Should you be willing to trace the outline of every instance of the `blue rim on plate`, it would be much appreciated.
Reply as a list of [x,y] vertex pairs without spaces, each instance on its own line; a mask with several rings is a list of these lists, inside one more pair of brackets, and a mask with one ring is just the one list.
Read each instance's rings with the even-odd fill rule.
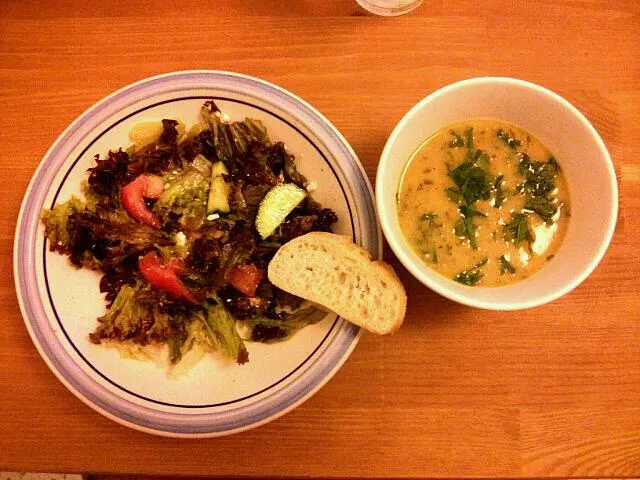
[[[59,318],[49,291],[46,262],[46,246],[38,223],[42,208],[50,208],[51,190],[57,189],[51,203],[55,202],[62,186],[75,165],[104,133],[122,121],[158,104],[187,99],[215,98],[242,103],[248,98],[257,100],[248,104],[287,123],[289,127],[301,134],[325,160],[339,183],[351,213],[351,229],[355,241],[369,250],[376,259],[382,257],[381,233],[376,219],[372,188],[357,157],[347,142],[329,121],[303,100],[273,84],[248,76],[223,71],[185,71],[151,77],[119,90],[99,102],[78,117],[60,136],[45,155],[32,178],[21,206],[14,244],[14,270],[16,289],[24,321],[34,343],[44,360],[61,382],[81,400],[100,413],[122,424],[146,432],[175,437],[202,437],[226,435],[258,426],[285,414],[309,398],[327,382],[346,360],[358,341],[360,329],[338,317],[310,355],[285,377],[260,391],[234,401],[211,404],[186,405],[142,395],[118,385],[91,364],[65,331],[65,319]],[[80,145],[85,146],[68,168],[69,157]],[[36,267],[39,261],[44,265],[42,273]],[[60,180],[60,169],[69,168]],[[288,119],[283,118],[276,112],[286,112]]]

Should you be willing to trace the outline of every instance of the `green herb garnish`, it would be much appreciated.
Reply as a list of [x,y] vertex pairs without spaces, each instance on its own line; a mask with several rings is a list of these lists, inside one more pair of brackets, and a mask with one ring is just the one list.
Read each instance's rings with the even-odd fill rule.
[[467,149],[467,158],[455,168],[448,168],[448,175],[453,181],[456,187],[450,187],[444,190],[451,201],[458,205],[461,217],[454,226],[455,235],[468,238],[472,248],[477,249],[475,229],[472,218],[476,216],[486,217],[486,215],[478,211],[472,204],[481,199],[489,199],[492,187],[488,171],[490,156],[481,150],[476,150],[474,145],[473,128],[465,129],[465,141]]
[[452,170],[448,174],[452,179],[457,187],[457,191],[463,198],[466,204],[471,204],[481,199],[488,199],[490,194],[491,186],[488,172],[483,168],[479,166],[473,161],[466,160]]
[[456,132],[454,130],[450,130],[449,132],[454,138],[450,141],[449,145],[452,149],[453,148],[463,147],[465,143],[464,138]]
[[463,216],[467,218],[471,218],[477,216],[484,217],[488,216],[485,213],[478,211],[475,205],[463,205],[459,207],[460,212]]
[[485,275],[479,270],[472,270],[470,271],[464,271],[458,274],[454,278],[454,280],[462,284],[469,286],[475,286],[481,279]]
[[478,211],[474,205],[461,205],[459,209],[462,216],[454,226],[454,231],[457,236],[468,238],[471,246],[475,249],[477,248],[475,229],[472,219],[477,216],[482,217],[486,217],[486,214]]
[[539,162],[531,161],[530,157],[526,154],[522,154],[518,168],[520,174],[525,177],[525,181],[521,188],[533,196],[543,196],[553,191],[556,187],[555,177],[558,170],[557,163],[552,156],[547,162]]
[[506,200],[506,193],[503,189],[502,186],[504,175],[499,175],[496,179],[494,183],[495,198],[494,199],[494,208],[500,208]]
[[473,132],[473,127],[470,127],[466,129],[465,133],[466,141],[466,145],[468,150],[471,151],[475,150]]
[[438,215],[434,212],[426,212],[419,217],[419,228],[420,236],[417,240],[418,247],[420,248],[421,253],[425,256],[430,256],[433,262],[437,264],[437,256],[435,252],[433,237],[436,233],[443,225],[437,222]]
[[532,197],[527,200],[524,206],[524,209],[532,211],[536,213],[544,220],[548,223],[552,222],[552,217],[556,214],[557,210],[557,206],[553,202],[553,201],[545,196],[541,196],[539,197]]
[[504,130],[500,129],[497,133],[497,137],[501,140],[508,146],[514,150],[521,146],[521,141],[511,136],[510,133]]
[[463,271],[458,274],[454,277],[454,280],[462,284],[469,286],[473,286],[477,284],[481,279],[484,275],[480,269],[480,267],[484,266],[488,262],[488,258],[485,258],[469,269]]
[[506,259],[504,255],[502,255],[499,259],[499,270],[501,275],[504,275],[506,273],[514,274],[516,271],[515,267]]
[[457,188],[446,188],[445,191],[450,200],[457,204],[461,204],[464,200],[461,193],[460,192]]
[[486,257],[479,262],[472,268],[474,268],[476,269],[481,267],[487,264],[488,262],[488,257]]
[[507,240],[512,240],[516,243],[523,241],[531,242],[533,238],[529,229],[527,221],[527,214],[523,213],[512,214],[511,220],[504,228],[504,238]]
[[474,249],[477,248],[477,245],[475,233],[475,227],[471,218],[460,218],[454,226],[454,231],[457,236],[461,237],[465,237],[469,239],[470,244]]
[[524,183],[518,186],[518,189],[528,197],[525,203],[524,208],[537,214],[548,223],[552,222],[552,218],[556,213],[558,208],[554,200],[555,197],[553,192],[556,187],[556,175],[559,170],[559,166],[554,158],[550,157],[547,162],[533,162],[527,154],[522,154],[520,160],[518,170],[525,178]]
[[475,160],[475,164],[486,171],[488,171],[489,167],[489,163],[491,158],[487,153],[481,150],[476,150]]
[[560,171],[560,167],[559,165],[553,156],[552,156],[548,159],[547,163],[555,168],[555,171],[558,172]]

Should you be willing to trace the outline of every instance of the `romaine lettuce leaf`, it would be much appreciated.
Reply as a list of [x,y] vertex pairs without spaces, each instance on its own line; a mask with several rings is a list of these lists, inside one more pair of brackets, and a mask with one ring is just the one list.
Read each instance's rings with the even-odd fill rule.
[[251,329],[251,335],[248,340],[266,343],[271,343],[288,339],[290,337],[305,326],[317,323],[326,317],[327,312],[312,306],[308,307],[302,308],[288,315],[282,320],[263,317],[258,317],[245,320],[243,324]]
[[245,345],[236,328],[236,322],[226,309],[222,304],[212,305],[208,303],[205,307],[206,313],[205,318],[205,326],[206,330],[215,344],[217,350],[227,357],[241,364],[248,362],[248,352]]
[[68,228],[69,218],[72,214],[84,211],[86,207],[85,203],[73,195],[68,201],[56,205],[52,210],[46,209],[42,211],[41,219],[45,229],[45,237],[49,240],[51,250],[69,254],[71,241]]
[[213,134],[213,145],[218,159],[224,162],[228,166],[236,157],[244,155],[252,142],[258,142],[264,144],[270,144],[266,129],[262,123],[258,120],[247,118],[243,121],[237,122],[223,122],[218,115],[217,107],[212,102],[201,108],[201,115],[204,121]]
[[187,230],[196,230],[201,227],[205,219],[207,210],[206,206],[210,185],[210,175],[211,163],[202,156],[198,156],[192,165],[187,166],[184,170],[178,170],[166,177],[167,186],[152,209],[164,223],[168,221],[171,214],[180,215],[180,224]]

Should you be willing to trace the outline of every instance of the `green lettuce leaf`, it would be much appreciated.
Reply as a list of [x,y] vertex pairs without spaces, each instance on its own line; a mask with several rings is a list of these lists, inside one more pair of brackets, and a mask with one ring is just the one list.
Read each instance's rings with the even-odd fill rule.
[[[91,340],[95,343],[101,343],[101,340],[108,339],[113,339],[124,340],[134,336],[137,332],[141,330],[141,323],[145,318],[149,318],[153,313],[148,306],[140,302],[136,301],[136,292],[141,288],[138,286],[123,285],[106,314],[98,318],[99,324],[95,332],[90,335]],[[168,318],[162,318],[160,323],[168,325]]]
[[315,307],[311,307],[302,308],[287,316],[284,320],[261,317],[252,318],[243,321],[244,325],[251,329],[251,334],[248,340],[266,343],[271,343],[285,340],[289,338],[298,331],[306,326],[317,323],[325,318],[328,313]]
[[86,206],[84,202],[74,196],[64,203],[55,205],[53,209],[46,209],[42,211],[41,220],[45,229],[45,237],[49,240],[51,250],[67,254],[70,250],[70,244],[71,240],[68,229],[69,218],[72,214],[85,211]]
[[197,230],[203,223],[206,216],[206,206],[210,185],[210,175],[206,175],[210,170],[210,162],[199,155],[193,165],[188,166],[183,170],[179,170],[164,177],[168,185],[154,206],[153,210],[161,219],[163,223],[167,221],[170,213],[180,215],[180,223],[186,230]]
[[243,121],[239,122],[223,122],[217,114],[206,107],[201,108],[201,115],[208,128],[212,131],[214,142],[214,147],[218,159],[228,164],[238,155],[242,156],[247,152],[249,144],[253,142],[257,142],[265,144],[270,144],[266,129],[262,123],[258,120],[247,118]]
[[208,303],[205,307],[206,313],[204,317],[205,328],[214,344],[217,350],[227,357],[241,364],[248,362],[248,352],[245,345],[236,328],[236,322],[226,309],[222,304],[212,305]]

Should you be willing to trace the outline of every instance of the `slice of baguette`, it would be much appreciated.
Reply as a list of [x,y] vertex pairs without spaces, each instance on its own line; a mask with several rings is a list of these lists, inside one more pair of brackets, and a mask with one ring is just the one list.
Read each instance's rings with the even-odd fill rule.
[[394,333],[401,325],[405,315],[407,297],[403,286],[391,266],[381,261],[372,261],[369,252],[353,243],[348,237],[324,232],[311,232],[292,240],[281,247],[268,265],[268,278],[278,288],[318,304],[338,314],[347,320],[371,332],[378,334]]

